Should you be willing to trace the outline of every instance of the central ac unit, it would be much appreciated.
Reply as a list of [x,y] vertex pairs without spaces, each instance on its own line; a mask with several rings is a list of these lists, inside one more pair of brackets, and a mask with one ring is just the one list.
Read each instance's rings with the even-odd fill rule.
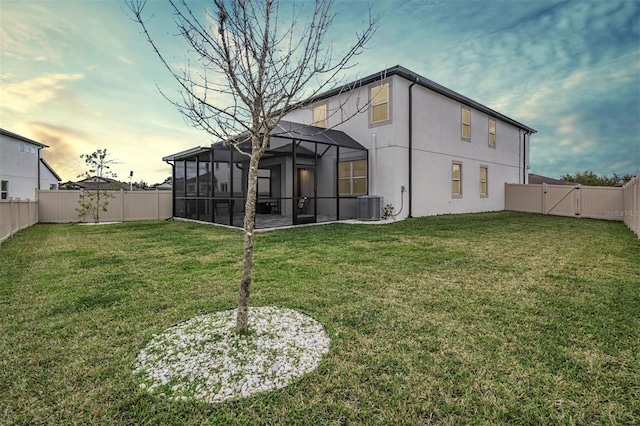
[[362,196],[358,197],[358,220],[381,220],[382,197],[373,195],[368,196]]

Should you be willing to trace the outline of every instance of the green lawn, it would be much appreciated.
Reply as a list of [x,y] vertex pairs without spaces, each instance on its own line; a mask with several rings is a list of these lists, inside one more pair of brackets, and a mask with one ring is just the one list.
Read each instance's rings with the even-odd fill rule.
[[242,232],[177,221],[129,223],[103,226],[35,225],[0,245],[0,424],[346,424],[638,424],[640,420],[640,242],[622,223],[502,212],[420,218],[382,226],[336,224],[263,233],[256,235],[256,259],[251,305],[272,305],[304,311],[326,325],[333,344],[318,369],[286,388],[233,403],[215,405],[159,399],[140,389],[132,374],[136,354],[157,333],[198,313],[235,307],[241,266]]

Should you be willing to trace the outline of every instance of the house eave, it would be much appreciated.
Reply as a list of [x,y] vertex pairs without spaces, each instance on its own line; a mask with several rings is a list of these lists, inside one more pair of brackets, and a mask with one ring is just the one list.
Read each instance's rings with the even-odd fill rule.
[[199,146],[190,149],[173,154],[163,157],[161,161],[173,161],[186,158],[197,154],[205,152],[209,152],[210,148],[208,147],[203,147]]
[[490,108],[422,76],[399,65],[395,66],[333,89],[318,95],[305,103],[315,102],[323,100],[351,90],[358,87],[365,86],[372,83],[391,76],[396,75],[416,84],[440,94],[484,113],[488,115],[501,120],[529,133],[537,133],[536,130]]
[[22,141],[28,143],[35,145],[38,147],[43,148],[48,148],[49,146],[33,140],[7,130],[2,128],[0,128],[0,134],[6,136]]

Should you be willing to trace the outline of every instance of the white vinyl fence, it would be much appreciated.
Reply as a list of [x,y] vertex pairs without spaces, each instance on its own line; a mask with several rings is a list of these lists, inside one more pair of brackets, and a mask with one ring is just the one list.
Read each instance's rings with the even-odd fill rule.
[[609,187],[572,185],[522,184],[506,184],[505,191],[505,210],[555,215],[623,221],[640,239],[640,173],[623,187]]
[[[0,200],[0,243],[19,231],[39,222],[48,223],[60,223],[93,222],[93,218],[89,216],[79,218],[77,209],[81,191],[75,190],[36,190],[37,200],[27,200],[16,199]],[[109,191],[115,196],[109,199],[108,211],[100,214],[100,222],[117,222],[147,220],[162,220],[172,217],[172,191],[159,190],[145,191],[122,191]]]
[[16,199],[11,198],[4,200],[0,200],[0,243],[13,235],[19,231],[28,227],[38,222],[38,201],[27,199]]
[[640,238],[640,172],[629,182],[623,187],[624,200],[623,205],[623,211],[619,213],[623,216],[625,224]]
[[[148,191],[107,191],[114,197],[108,199],[107,212],[100,212],[100,222],[117,222],[147,220],[158,220],[172,217],[172,191],[162,191],[158,190]],[[90,214],[80,218],[78,215],[79,199],[82,191],[74,190],[55,190],[47,191],[39,190],[38,197],[39,222],[52,223],[87,222],[94,222]]]

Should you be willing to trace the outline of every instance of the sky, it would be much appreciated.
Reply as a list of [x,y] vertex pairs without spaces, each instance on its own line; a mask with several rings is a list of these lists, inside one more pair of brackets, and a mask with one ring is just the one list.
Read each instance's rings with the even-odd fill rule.
[[[640,0],[593,0],[585,1],[505,0],[501,1],[375,0],[336,0],[334,10],[337,14],[329,37],[338,48],[351,42],[363,24],[369,5],[380,17],[379,27],[364,52],[355,59],[355,66],[342,74],[346,83],[398,64],[539,131],[531,137],[531,172],[555,178],[587,169],[602,175],[640,172]],[[64,181],[74,180],[86,170],[80,156],[106,147],[114,161],[111,168],[123,182],[133,170],[133,180],[156,184],[171,175],[171,167],[161,157],[197,146],[207,146],[213,141],[208,134],[188,126],[178,111],[159,92],[178,100],[177,85],[158,59],[122,0],[0,0],[0,127],[50,146],[42,154]],[[159,0],[147,0],[148,25],[166,57],[178,63],[184,61],[186,45],[177,34],[167,4]],[[194,10],[204,7],[205,2],[195,2]]]

